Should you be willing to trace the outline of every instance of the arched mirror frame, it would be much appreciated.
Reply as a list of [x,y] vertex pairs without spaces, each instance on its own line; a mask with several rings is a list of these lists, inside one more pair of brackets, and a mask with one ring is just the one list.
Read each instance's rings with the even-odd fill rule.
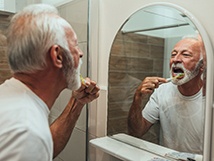
[[203,160],[206,161],[206,160],[210,160],[211,155],[210,151],[211,147],[211,139],[212,127],[211,129],[212,121],[212,115],[213,95],[213,85],[214,75],[212,69],[213,71],[213,51],[211,43],[209,37],[204,28],[196,18],[189,12],[185,9],[177,5],[176,5],[169,3],[164,3],[160,2],[162,3],[153,3],[146,5],[141,8],[143,8],[156,5],[161,5],[170,7],[174,8],[183,13],[190,19],[197,29],[202,37],[202,38],[204,42],[206,51],[207,59],[207,65],[206,88],[206,101],[205,118],[205,122],[204,141]]

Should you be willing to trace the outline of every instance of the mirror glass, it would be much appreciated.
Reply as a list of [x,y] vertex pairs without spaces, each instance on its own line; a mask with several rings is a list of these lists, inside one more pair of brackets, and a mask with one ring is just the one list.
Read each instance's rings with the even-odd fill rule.
[[[120,133],[130,134],[128,130],[128,116],[136,90],[145,78],[151,77],[171,78],[170,69],[170,60],[178,55],[178,49],[176,49],[176,54],[172,53],[174,46],[185,37],[197,37],[203,42],[196,27],[185,13],[170,6],[162,5],[151,5],[139,10],[129,17],[121,27],[117,33],[113,42],[111,49],[109,62],[108,111],[107,134],[110,136]],[[205,66],[203,72],[200,76],[200,90],[188,89],[193,92],[187,96],[182,94],[180,90],[178,95],[187,101],[182,102],[178,99],[179,103],[175,101],[177,96],[172,96],[166,86],[166,91],[157,97],[159,98],[164,97],[163,101],[168,101],[168,97],[173,97],[173,102],[167,102],[168,107],[163,107],[162,111],[159,112],[159,117],[162,117],[161,112],[164,113],[166,123],[160,120],[155,122],[148,132],[142,136],[138,137],[144,140],[157,144],[162,145],[166,142],[173,142],[174,147],[169,147],[169,148],[183,152],[201,154],[203,154],[203,145],[204,109],[205,95],[203,92],[205,74],[204,74],[206,66],[204,61],[205,59],[205,54],[204,53],[198,61],[201,62]],[[141,110],[143,110],[152,95],[149,95],[141,99]],[[189,59],[194,53],[184,52],[188,49],[182,49],[182,61],[186,61],[183,59]],[[174,88],[178,90],[178,86],[171,82],[167,83],[162,83],[160,82],[156,90],[163,86],[169,84]],[[197,141],[197,143],[192,144],[186,143],[190,140],[185,140],[185,136],[194,134],[191,139]],[[171,135],[174,133],[175,136],[174,141],[162,136],[165,135]],[[173,79],[177,73],[184,73],[178,68],[173,70]],[[189,105],[195,97],[199,98],[195,101],[193,105]],[[175,138],[179,132],[179,139]],[[179,119],[182,124],[177,124]],[[188,151],[187,145],[192,150]],[[198,110],[192,110],[193,106]],[[153,109],[161,106],[156,105]],[[184,42],[184,44],[189,44],[188,42]],[[200,117],[197,120],[195,116]],[[163,130],[168,127],[167,131]],[[194,86],[198,86],[197,82]],[[176,128],[169,129],[174,126]],[[195,145],[198,147],[190,147]],[[196,128],[195,124],[199,125]],[[167,114],[164,112],[168,110]],[[179,150],[183,148],[185,150]],[[157,101],[156,99],[153,104]]]

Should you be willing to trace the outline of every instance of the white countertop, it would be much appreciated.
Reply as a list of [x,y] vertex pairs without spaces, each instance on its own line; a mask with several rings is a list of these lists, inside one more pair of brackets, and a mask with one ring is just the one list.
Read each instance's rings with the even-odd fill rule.
[[[125,161],[175,161],[179,159],[178,156],[184,156],[183,153],[180,153],[176,151],[156,144],[151,143],[147,141],[143,140],[124,134],[116,134],[118,135],[114,135],[111,137],[107,137],[109,136],[94,139],[90,140],[90,144],[95,147],[100,149],[109,154],[115,157]],[[194,155],[195,159],[195,161],[202,161],[202,156],[200,155]],[[183,161],[188,161],[188,158]]]
[[92,145],[101,149],[105,152],[115,157],[125,161],[131,160],[138,161],[143,161],[150,160],[155,157],[157,156],[155,155],[145,151],[143,151],[140,149],[124,143],[106,136],[106,137],[99,138],[91,140],[90,142]]

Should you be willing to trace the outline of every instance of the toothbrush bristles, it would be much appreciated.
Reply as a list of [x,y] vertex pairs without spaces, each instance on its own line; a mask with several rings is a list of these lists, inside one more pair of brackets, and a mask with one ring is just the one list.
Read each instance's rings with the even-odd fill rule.
[[86,82],[86,81],[82,76],[80,73],[80,79],[81,83],[87,87]]

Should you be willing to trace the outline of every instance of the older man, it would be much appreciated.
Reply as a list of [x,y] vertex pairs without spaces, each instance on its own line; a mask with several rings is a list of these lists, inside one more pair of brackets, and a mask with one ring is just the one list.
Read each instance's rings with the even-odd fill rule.
[[[170,65],[171,71],[170,70],[171,82],[165,78],[157,77],[146,77],[136,91],[132,105],[129,112],[128,125],[130,134],[135,136],[140,137],[146,133],[155,122],[159,121],[160,123],[161,131],[160,144],[173,149],[184,152],[189,152],[202,154],[203,138],[204,114],[204,108],[203,104],[204,100],[203,92],[202,88],[204,83],[202,77],[205,67],[205,52],[203,43],[199,37],[187,37],[178,42],[173,49],[171,53]],[[148,102],[142,112],[141,111],[142,98],[152,93]]]
[[[78,118],[84,105],[99,97],[99,88],[94,81],[87,78],[83,84],[80,83],[80,62],[83,54],[78,45],[77,37],[70,24],[58,15],[58,11],[52,6],[41,4],[37,4],[26,7],[12,18],[8,33],[8,58],[10,66],[13,72],[13,77],[3,83],[0,87],[0,152],[0,160],[4,161],[8,160],[19,161],[50,161],[62,151],[68,141]],[[66,88],[73,90],[71,98],[61,115],[49,126],[48,117],[50,110],[61,91]]]

